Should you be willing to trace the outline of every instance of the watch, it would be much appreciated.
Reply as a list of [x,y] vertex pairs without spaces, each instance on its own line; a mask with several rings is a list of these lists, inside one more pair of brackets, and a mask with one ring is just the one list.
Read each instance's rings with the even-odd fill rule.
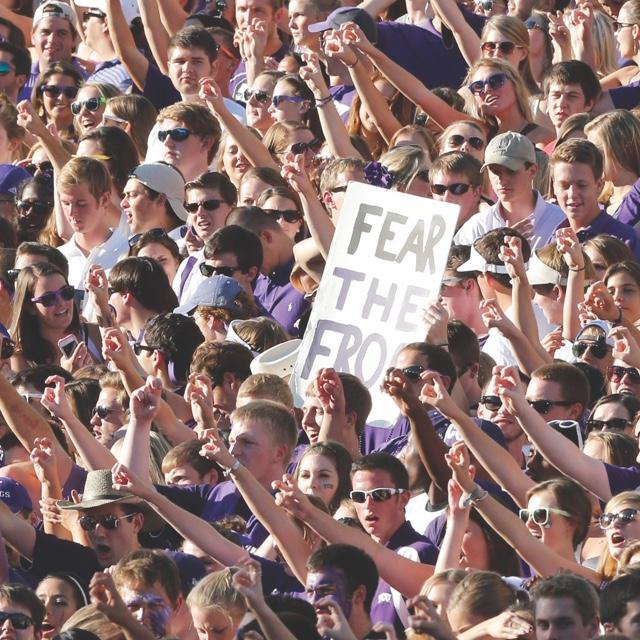
[[223,472],[224,477],[228,478],[229,477],[239,469],[242,465],[239,460],[235,460],[231,467],[227,468]]

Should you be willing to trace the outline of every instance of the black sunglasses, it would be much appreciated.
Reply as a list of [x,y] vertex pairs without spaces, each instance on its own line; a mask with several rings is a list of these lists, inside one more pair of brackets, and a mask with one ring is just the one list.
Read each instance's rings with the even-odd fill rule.
[[603,529],[608,529],[617,521],[621,526],[625,526],[636,520],[639,512],[637,509],[631,508],[627,508],[615,514],[613,513],[604,513],[600,516],[599,521],[600,527]]
[[260,90],[252,90],[247,88],[244,92],[244,98],[245,102],[249,102],[253,97],[259,104],[265,104],[271,100],[271,96],[267,92]]
[[41,173],[53,173],[53,166],[50,160],[45,160],[39,163],[29,162],[25,164],[20,165],[33,176],[38,171]]
[[623,431],[631,422],[623,418],[612,418],[607,420],[603,420],[591,419],[587,420],[586,425],[588,431],[602,431],[612,429]]
[[98,97],[93,97],[85,100],[73,102],[71,105],[71,110],[74,115],[78,116],[84,107],[89,111],[94,112],[98,110],[100,106],[106,104],[106,100],[103,95]]
[[208,199],[203,201],[190,203],[185,203],[184,208],[190,213],[196,213],[200,207],[209,212],[214,211],[220,207],[224,202],[223,200],[215,199]]
[[449,185],[437,184],[431,184],[431,188],[432,192],[438,195],[444,195],[448,191],[453,195],[461,195],[467,193],[471,185],[464,183],[453,183]]
[[8,619],[15,630],[25,630],[34,624],[32,618],[22,613],[16,612],[14,613],[0,612],[0,626],[4,625],[5,621]]
[[70,285],[66,285],[56,291],[47,292],[40,296],[31,298],[31,303],[39,303],[46,307],[51,307],[57,304],[58,300],[69,301],[73,299],[75,295],[75,289]]
[[147,345],[143,345],[142,343],[138,342],[134,342],[132,347],[134,352],[137,357],[144,351],[151,353],[159,350],[159,348]]
[[30,211],[37,216],[43,216],[49,213],[50,209],[54,204],[51,202],[36,200],[31,201],[25,200],[17,200],[15,204],[17,209],[22,212]]
[[182,127],[177,128],[168,130],[158,130],[157,136],[160,142],[164,142],[168,136],[175,142],[180,142],[186,140],[192,133],[189,129]]
[[118,413],[121,411],[117,409],[113,409],[100,405],[96,405],[92,411],[92,417],[96,415],[103,420],[107,418],[109,414],[114,413]]
[[493,53],[497,50],[504,55],[508,55],[512,53],[516,48],[516,44],[512,42],[507,41],[501,42],[494,42],[489,41],[482,43],[481,48],[483,52]]
[[419,365],[411,365],[400,370],[405,376],[407,378],[410,380],[416,381],[420,379],[422,373],[427,370],[423,366]]
[[307,150],[311,151],[315,151],[322,145],[322,141],[318,139],[314,139],[309,142],[298,142],[291,145],[290,152],[296,155],[304,154]]
[[13,268],[15,269],[8,269],[6,273],[7,275],[8,280],[14,285],[19,275],[21,270],[17,269]]
[[486,92],[487,88],[494,90],[503,87],[507,79],[507,75],[504,73],[497,73],[484,80],[478,80],[469,84],[468,87],[472,94],[478,95]]
[[214,275],[220,275],[228,277],[232,277],[234,272],[239,269],[233,267],[225,266],[213,266],[205,263],[201,263],[199,267],[200,273],[204,276],[208,278]]
[[267,209],[263,209],[264,213],[274,218],[275,220],[279,220],[281,217],[286,222],[290,223],[294,223],[299,221],[303,219],[303,216],[296,210],[285,210]]
[[607,368],[607,377],[610,381],[618,383],[627,375],[632,383],[636,383],[640,382],[640,371],[633,367],[625,367],[613,365]]
[[577,358],[581,357],[589,350],[592,356],[598,359],[602,359],[606,357],[608,352],[606,341],[605,339],[600,338],[596,341],[579,341],[575,343],[572,348],[573,355]]
[[132,235],[128,239],[128,244],[130,248],[134,247],[138,243],[140,239],[143,235],[147,235],[149,238],[156,239],[167,237],[169,237],[167,233],[164,229],[158,228],[154,228],[149,230]]
[[88,515],[80,517],[78,521],[82,529],[88,532],[93,532],[99,524],[107,530],[113,530],[117,528],[120,520],[126,519],[130,518],[133,514],[130,514],[119,517],[108,515],[97,518]]
[[51,85],[42,85],[40,89],[41,93],[45,93],[51,97],[57,97],[63,94],[68,99],[73,99],[76,97],[80,87],[71,86]]
[[448,141],[449,145],[455,147],[461,147],[467,141],[471,147],[477,150],[481,150],[485,145],[485,141],[481,138],[476,136],[472,136],[467,138],[460,134],[454,134],[448,137]]
[[497,412],[502,406],[502,401],[500,397],[495,395],[482,395],[478,403],[484,405],[487,410]]
[[577,403],[576,401],[570,400],[558,400],[556,401],[540,399],[538,400],[527,400],[530,406],[538,413],[542,415],[546,415],[550,411],[553,406],[570,406]]

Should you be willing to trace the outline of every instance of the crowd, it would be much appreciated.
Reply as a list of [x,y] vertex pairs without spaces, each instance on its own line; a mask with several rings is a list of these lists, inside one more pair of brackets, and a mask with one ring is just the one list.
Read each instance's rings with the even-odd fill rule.
[[[419,639],[448,640],[640,640],[640,0],[362,0],[142,0],[1,0],[0,13],[0,640],[315,640]],[[379,388],[369,388],[354,373],[321,367],[299,398],[291,379],[303,339],[313,333],[322,284],[335,233],[349,232],[344,206],[347,189],[356,182],[413,195],[415,217],[450,210],[432,202],[452,203],[459,211],[438,297],[422,301],[420,340],[399,345]],[[391,414],[378,415],[378,396],[390,397]]]

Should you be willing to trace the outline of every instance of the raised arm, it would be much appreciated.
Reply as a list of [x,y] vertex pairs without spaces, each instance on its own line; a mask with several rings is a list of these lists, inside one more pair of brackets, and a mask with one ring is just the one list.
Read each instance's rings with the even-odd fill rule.
[[421,400],[431,405],[452,421],[455,425],[456,429],[482,466],[490,473],[497,483],[507,491],[518,505],[526,506],[526,493],[535,483],[524,474],[513,457],[490,437],[461,409],[453,401],[444,386],[439,376],[431,372],[424,372],[422,376],[425,383],[421,395]]
[[551,576],[561,570],[570,571],[584,577],[599,586],[602,576],[589,568],[578,565],[574,559],[568,559],[562,556],[532,535],[523,521],[517,516],[473,482],[469,473],[469,454],[463,443],[456,443],[452,448],[448,458],[455,480],[465,495],[470,497],[476,509],[491,526],[509,545],[515,549],[519,556],[535,569],[536,573],[543,577]]
[[556,230],[556,244],[569,270],[565,297],[563,305],[563,319],[562,332],[563,338],[573,341],[580,330],[579,307],[584,298],[585,272],[585,263],[583,251],[575,232],[569,227]]
[[146,38],[158,68],[164,75],[168,75],[168,48],[170,37],[182,27],[187,16],[176,0],[163,0],[159,2],[152,0],[138,0],[138,4]]
[[[178,0],[158,0],[157,7],[163,28],[168,35],[172,36],[183,28],[185,20],[189,17],[189,13],[185,11]],[[139,0],[141,11],[142,14],[142,5],[148,4],[150,0]]]
[[548,425],[545,421],[526,401],[524,388],[514,367],[495,367],[494,372],[498,393],[538,451],[546,459],[562,473],[573,479],[605,502],[611,498],[611,491],[604,463],[585,454],[573,443]]
[[20,553],[24,558],[33,559],[34,551],[36,540],[36,532],[33,526],[31,525],[19,515],[12,513],[8,506],[2,501],[0,501],[0,536]]
[[244,498],[252,513],[256,515],[272,536],[277,544],[287,563],[302,585],[306,580],[306,563],[310,554],[310,549],[303,536],[302,532],[280,506],[276,505],[273,496],[260,484],[249,470],[238,462],[229,452],[216,430],[210,430],[205,435],[208,439],[208,443],[204,445],[201,453],[206,457],[213,460],[230,473],[236,486]]
[[288,478],[287,481],[273,483],[279,492],[276,496],[276,504],[283,506],[293,515],[303,520],[317,533],[329,543],[343,543],[358,547],[370,555],[376,564],[382,578],[408,598],[418,594],[424,581],[434,573],[434,566],[415,562],[377,543],[364,533],[352,527],[339,523],[327,513],[313,506],[305,495]]
[[462,491],[458,483],[450,479],[448,485],[448,495],[449,509],[447,515],[447,524],[445,533],[438,556],[435,569],[436,574],[449,569],[460,569],[460,560],[463,540],[469,524],[470,504],[462,504]]
[[218,533],[212,525],[201,518],[183,509],[169,499],[158,492],[150,482],[135,474],[122,464],[118,463],[112,469],[112,476],[115,490],[129,492],[149,502],[153,509],[184,537],[192,542],[206,553],[225,566],[233,566],[249,557],[248,552]]
[[459,48],[469,67],[482,57],[481,44],[481,39],[466,20],[457,3],[455,0],[432,0],[431,5],[436,13],[449,30],[451,30]]
[[220,90],[213,78],[205,78],[200,81],[200,90],[199,97],[205,102],[212,113],[218,118],[229,134],[236,142],[242,153],[254,166],[269,167],[279,172],[281,167],[276,163],[265,145],[259,140],[241,123],[236,119],[226,107]]
[[454,122],[464,119],[469,119],[468,114],[456,111],[445,102],[436,96],[418,79],[392,60],[369,42],[361,31],[355,25],[351,25],[343,31],[345,40],[360,50],[363,54],[367,55],[385,77],[390,82],[411,101],[421,108],[444,129]]
[[139,90],[143,90],[150,62],[138,49],[125,18],[121,7],[120,0],[106,0],[106,7],[110,37],[118,59],[122,62],[133,82]]

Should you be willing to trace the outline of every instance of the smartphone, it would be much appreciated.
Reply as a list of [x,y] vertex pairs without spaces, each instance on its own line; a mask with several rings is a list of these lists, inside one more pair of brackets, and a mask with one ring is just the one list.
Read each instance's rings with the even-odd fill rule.
[[66,358],[69,358],[77,346],[78,345],[78,341],[75,335],[69,334],[58,341],[58,346]]

